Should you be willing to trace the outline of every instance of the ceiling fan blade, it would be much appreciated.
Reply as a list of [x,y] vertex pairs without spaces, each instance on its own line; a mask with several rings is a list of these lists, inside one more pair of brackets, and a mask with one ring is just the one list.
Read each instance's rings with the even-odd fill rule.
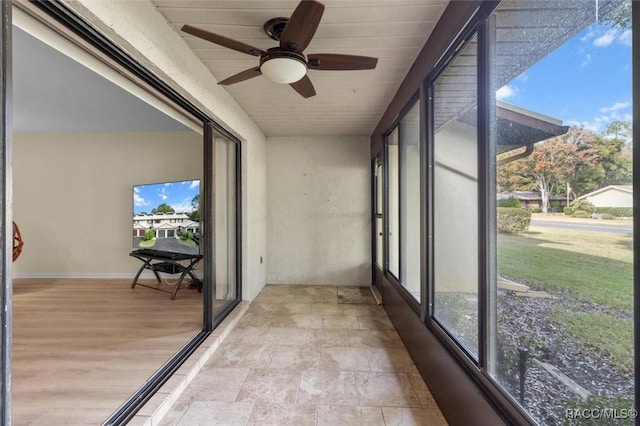
[[255,67],[244,71],[234,75],[226,79],[219,82],[218,85],[229,85],[250,79],[261,75],[262,73],[259,67]]
[[190,25],[184,25],[181,29],[182,31],[211,42],[237,51],[258,57],[265,53],[263,50],[254,47],[210,32]]
[[316,1],[310,0],[302,0],[291,15],[280,37],[280,47],[291,48],[298,52],[302,52],[308,45],[316,31],[324,11],[324,5]]
[[289,84],[295,90],[302,96],[305,98],[308,98],[316,95],[315,90],[311,81],[306,74],[303,78],[296,82]]
[[331,54],[310,54],[308,57],[308,68],[319,70],[362,70],[373,69],[376,67],[378,58],[351,55]]

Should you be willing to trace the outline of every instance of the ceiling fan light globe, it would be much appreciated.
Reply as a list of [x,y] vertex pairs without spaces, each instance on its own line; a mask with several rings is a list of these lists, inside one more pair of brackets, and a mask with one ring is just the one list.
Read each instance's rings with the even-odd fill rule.
[[264,61],[260,67],[262,74],[271,81],[282,84],[288,84],[296,82],[303,78],[306,75],[307,67],[305,63],[294,58],[284,57],[286,58],[274,58]]

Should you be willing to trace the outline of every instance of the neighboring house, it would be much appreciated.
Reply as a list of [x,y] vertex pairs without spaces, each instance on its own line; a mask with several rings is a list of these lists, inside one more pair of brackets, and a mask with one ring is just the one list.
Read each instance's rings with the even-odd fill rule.
[[633,208],[633,185],[610,185],[579,197],[576,199],[585,199],[592,203],[596,207],[624,207]]
[[[514,191],[510,192],[497,193],[497,199],[502,200],[511,198],[515,198],[519,200],[523,208],[532,209],[542,207],[542,198],[540,193],[535,191]],[[566,197],[555,195],[549,195],[549,202],[555,204],[549,207],[553,208],[557,204],[558,207],[563,207],[567,205]]]
[[170,213],[166,214],[138,214],[133,216],[133,237],[144,237],[144,234],[147,229],[152,229],[156,230],[156,238],[168,238],[172,237],[177,238],[179,232],[188,231],[198,234],[199,230],[199,223],[191,220],[186,213]]

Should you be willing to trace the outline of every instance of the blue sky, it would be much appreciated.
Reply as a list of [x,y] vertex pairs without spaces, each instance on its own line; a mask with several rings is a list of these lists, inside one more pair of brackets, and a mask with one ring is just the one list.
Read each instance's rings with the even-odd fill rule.
[[625,120],[632,123],[631,86],[631,30],[614,29],[594,23],[516,78],[498,90],[497,98],[533,111],[562,120],[565,125],[580,124],[593,131],[600,132],[611,122],[617,120]]
[[133,191],[134,214],[142,212],[151,213],[152,209],[158,207],[160,204],[165,203],[173,207],[176,212],[191,212],[193,209],[191,202],[194,196],[199,194],[200,190],[200,184],[198,180],[189,180],[187,181],[162,183],[134,186]]

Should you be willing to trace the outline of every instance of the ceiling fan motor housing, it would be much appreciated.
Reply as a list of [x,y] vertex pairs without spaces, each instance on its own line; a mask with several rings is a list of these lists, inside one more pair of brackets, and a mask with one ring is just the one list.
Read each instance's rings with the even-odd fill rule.
[[279,41],[281,35],[288,21],[288,18],[282,17],[276,17],[278,18],[273,18],[267,21],[263,26],[263,28],[268,37],[274,40]]
[[307,70],[307,62],[305,56],[299,53],[283,49],[279,47],[275,47],[267,50],[260,58],[260,69],[263,75],[272,81],[277,83],[288,84],[296,82],[303,78],[306,74]]

